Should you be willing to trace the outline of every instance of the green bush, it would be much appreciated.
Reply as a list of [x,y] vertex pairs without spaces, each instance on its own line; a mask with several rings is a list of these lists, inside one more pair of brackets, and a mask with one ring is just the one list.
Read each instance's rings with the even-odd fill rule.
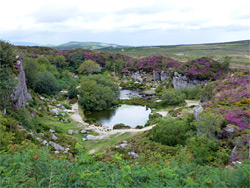
[[35,91],[41,94],[43,93],[48,95],[52,95],[56,93],[59,89],[57,80],[54,75],[49,72],[39,72],[37,76],[37,80],[35,84]]
[[70,99],[75,98],[77,98],[78,93],[78,89],[77,89],[75,84],[71,84],[68,90],[68,96]]
[[112,79],[108,77],[100,75],[93,75],[84,78],[81,84],[81,87],[79,93],[80,96],[78,101],[82,108],[88,111],[99,111],[107,109],[110,109],[118,104],[116,100],[119,94],[119,90],[118,87]]
[[165,104],[172,105],[177,105],[185,102],[185,96],[180,90],[174,89],[166,89],[164,90],[163,91],[162,96],[162,100]]
[[152,138],[154,141],[159,142],[165,145],[174,146],[178,144],[185,144],[187,137],[187,135],[186,134],[189,128],[186,124],[186,122],[182,120],[180,120],[174,119],[168,116],[167,116],[163,118],[159,120],[159,121],[155,127],[153,127],[152,132],[153,137]]
[[131,127],[126,125],[122,123],[120,123],[115,125],[114,124],[113,129],[130,129]]
[[184,94],[185,94],[186,97],[184,98],[188,99],[192,99],[190,100],[195,99],[200,99],[200,93],[201,87],[199,84],[198,86],[188,87],[180,88],[180,91]]

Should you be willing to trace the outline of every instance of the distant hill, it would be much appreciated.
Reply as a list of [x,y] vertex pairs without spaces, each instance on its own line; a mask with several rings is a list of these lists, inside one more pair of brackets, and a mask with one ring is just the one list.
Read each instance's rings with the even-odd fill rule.
[[127,46],[123,46],[115,44],[110,43],[94,42],[83,42],[71,41],[73,42],[69,42],[64,44],[52,46],[47,46],[49,47],[59,49],[84,49],[95,50],[104,48],[108,48],[125,47],[129,47]]
[[12,45],[19,46],[42,46],[40,44],[29,42],[11,42]]
[[244,68],[250,68],[250,57],[249,52],[250,40],[242,40],[240,41],[224,42],[218,43],[196,44],[169,45],[155,46],[148,46],[128,47],[108,48],[98,49],[98,51],[113,53],[121,53],[131,57],[142,58],[142,57],[153,56],[157,55],[166,56],[182,61],[186,61],[197,58],[204,57],[211,57],[216,59],[220,59],[226,56],[232,56],[232,66],[240,66]]

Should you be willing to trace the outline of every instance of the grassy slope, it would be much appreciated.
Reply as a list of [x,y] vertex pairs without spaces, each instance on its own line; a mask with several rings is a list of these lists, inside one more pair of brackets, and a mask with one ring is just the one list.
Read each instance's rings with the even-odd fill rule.
[[108,48],[100,49],[100,51],[115,53],[122,53],[129,56],[136,57],[144,57],[152,55],[159,55],[168,56],[181,61],[185,61],[200,57],[207,56],[211,56],[218,59],[222,57],[227,55],[232,57],[232,66],[238,66],[243,67],[250,66],[250,43],[249,45],[250,39],[245,41],[240,41],[224,43],[203,44],[185,45],[162,46],[142,47],[138,47],[116,48],[110,49]]

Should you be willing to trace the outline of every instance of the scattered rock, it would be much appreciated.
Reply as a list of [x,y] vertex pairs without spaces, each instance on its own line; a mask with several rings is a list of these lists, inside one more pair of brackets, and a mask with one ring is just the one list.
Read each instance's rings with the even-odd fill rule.
[[68,130],[68,134],[72,135],[74,131],[72,130]]
[[56,141],[57,139],[57,138],[53,133],[52,138],[52,140]]
[[63,113],[60,113],[61,116],[65,116],[67,114]]
[[69,153],[67,152],[71,149],[69,148],[65,148],[65,151],[62,153]]
[[91,135],[87,135],[86,139],[87,137],[87,140],[94,140],[95,138],[95,136]]
[[56,150],[60,151],[64,151],[64,147],[62,147],[62,146],[51,141],[48,143]]
[[40,97],[40,98],[43,102],[45,99],[44,97]]
[[30,93],[27,93],[27,99],[32,100],[32,97]]
[[40,143],[44,141],[40,138],[38,136],[36,139],[37,139]]
[[59,108],[61,108],[63,106],[60,104],[55,105]]
[[62,94],[67,94],[69,92],[67,91],[63,91],[63,90],[59,92]]
[[133,159],[139,158],[139,154],[138,156],[135,152],[128,152],[128,155],[131,155]]
[[43,143],[43,145],[48,146],[48,144],[47,140],[44,140]]
[[55,154],[59,154],[60,152],[59,151],[55,151]]
[[41,110],[43,108],[39,107],[38,106],[38,110]]
[[36,135],[43,136],[44,136],[44,133],[39,133]]
[[48,131],[51,133],[55,133],[55,130],[51,129]]
[[127,144],[123,143],[125,144],[121,144],[120,147],[123,148],[127,147],[129,145]]
[[50,102],[50,100],[46,98],[46,100],[45,98],[46,102]]
[[27,133],[32,136],[33,138],[34,136],[34,134],[30,132]]
[[82,130],[81,132],[82,134],[86,134],[88,132],[86,130]]
[[222,138],[228,138],[233,136],[234,132],[237,132],[238,131],[238,127],[234,126],[235,125],[228,124],[225,128],[221,129],[223,130],[222,136],[224,137]]
[[82,140],[85,141],[87,141],[87,138],[83,138]]
[[55,115],[59,115],[60,109],[58,108],[54,108],[56,109],[52,109],[51,112]]
[[123,141],[123,144],[128,144],[128,141]]

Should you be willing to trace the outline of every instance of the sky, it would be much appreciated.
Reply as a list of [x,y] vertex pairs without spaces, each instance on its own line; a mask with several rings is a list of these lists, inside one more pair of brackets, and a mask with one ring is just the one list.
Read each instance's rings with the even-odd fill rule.
[[97,0],[0,0],[1,11],[0,12],[0,39],[12,42],[31,42],[43,45],[52,44],[56,45],[72,41],[80,41],[85,42],[90,41],[110,43],[135,46],[152,45],[194,44],[201,43],[223,42],[250,39],[250,0],[211,0],[207,1],[197,0]]

